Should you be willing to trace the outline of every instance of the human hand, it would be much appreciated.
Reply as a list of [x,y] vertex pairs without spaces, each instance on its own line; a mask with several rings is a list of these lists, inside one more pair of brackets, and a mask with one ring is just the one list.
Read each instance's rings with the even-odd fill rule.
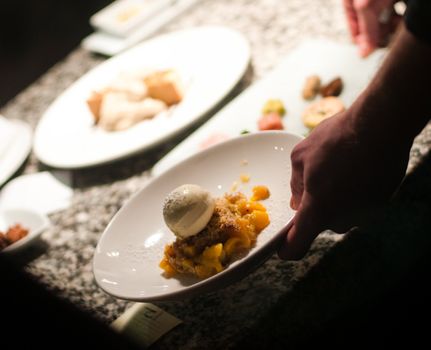
[[359,130],[353,121],[354,112],[350,109],[325,121],[313,130],[309,136],[295,147],[291,155],[292,169],[291,187],[292,191],[291,207],[297,211],[293,221],[293,225],[287,234],[278,252],[281,259],[296,260],[302,258],[308,250],[312,242],[319,233],[327,229],[342,233],[359,224],[366,215],[390,199],[404,177],[409,155],[410,145],[402,142],[395,137],[383,140],[384,136],[378,133]]
[[398,1],[392,0],[343,0],[344,7],[350,32],[353,40],[358,46],[360,56],[365,57],[372,53],[375,49],[386,44],[388,37],[396,28],[401,18],[394,10],[394,4]]

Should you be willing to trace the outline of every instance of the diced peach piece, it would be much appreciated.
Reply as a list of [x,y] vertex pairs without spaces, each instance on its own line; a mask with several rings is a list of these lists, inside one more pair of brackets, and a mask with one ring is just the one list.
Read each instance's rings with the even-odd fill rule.
[[250,221],[245,218],[238,218],[236,221],[238,225],[240,228],[240,233],[248,233],[249,230],[250,232],[249,222]]
[[219,243],[212,246],[206,248],[202,254],[203,258],[206,259],[214,259],[220,257],[221,253],[222,253],[223,245],[222,243]]
[[270,194],[269,189],[265,186],[260,185],[258,186],[253,187],[252,192],[253,190],[253,196],[252,194],[251,200],[254,201],[263,200],[269,198]]
[[250,201],[248,204],[249,207],[252,211],[257,210],[266,212],[266,208],[260,203],[256,201]]
[[97,91],[93,91],[89,97],[86,102],[94,118],[96,124],[97,124],[100,118],[100,109],[103,98],[103,93]]
[[252,209],[251,211],[249,207],[249,202],[245,200],[241,200],[236,203],[236,205],[238,210],[241,215],[243,216],[247,214],[251,213]]
[[247,174],[241,174],[240,177],[241,182],[244,183],[248,183],[250,180],[250,176]]
[[260,232],[261,231],[267,226],[268,226],[270,222],[269,219],[267,212],[255,210],[251,215],[250,218],[251,221],[255,227],[256,231]]
[[195,267],[195,271],[198,278],[204,279],[209,277],[217,273],[217,267],[207,264],[203,265],[198,265]]
[[176,271],[171,265],[165,257],[160,263],[159,265],[165,272],[165,274],[169,277],[173,277],[171,276],[175,275]]
[[251,247],[251,243],[250,238],[246,235],[242,235],[237,237],[233,237],[227,240],[224,246],[225,251],[228,257],[233,255],[239,251],[247,250]]

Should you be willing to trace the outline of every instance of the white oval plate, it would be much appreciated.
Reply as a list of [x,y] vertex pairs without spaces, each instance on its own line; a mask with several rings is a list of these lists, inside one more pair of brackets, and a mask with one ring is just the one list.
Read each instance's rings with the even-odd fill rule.
[[[80,168],[102,164],[126,157],[156,145],[183,130],[195,122],[225,97],[234,87],[246,71],[250,56],[250,50],[247,42],[243,36],[237,32],[223,27],[199,27],[163,35],[142,43],[131,49],[102,63],[83,76],[56,99],[43,115],[35,131],[34,151],[39,160],[48,165],[60,168]],[[185,80],[187,85],[184,98],[170,113],[164,113],[150,120],[141,122],[124,131],[108,132],[94,126],[93,118],[86,104],[90,92],[107,84],[121,73],[154,68],[160,69],[167,68],[176,69]]]
[[15,224],[20,224],[30,232],[23,238],[1,250],[0,254],[14,253],[23,249],[31,245],[50,224],[50,222],[47,216],[38,212],[28,209],[15,209],[5,209],[0,212],[0,231],[5,232],[7,228]]
[[[171,300],[223,287],[242,278],[273,254],[285,227],[290,223],[295,212],[289,208],[290,193],[290,152],[302,137],[284,132],[273,131],[244,135],[209,148],[185,160],[151,181],[127,202],[114,217],[99,240],[94,256],[93,269],[96,281],[105,292],[121,299],[140,301]],[[165,278],[159,265],[166,244],[174,241],[175,237],[169,230],[163,220],[162,209],[165,196],[177,186],[187,183],[198,184],[218,197],[230,191],[234,182],[239,182],[240,174],[249,174],[250,183],[240,185],[239,190],[250,197],[252,187],[259,184],[269,186],[271,197],[263,202],[268,211],[271,223],[259,236],[256,245],[246,257],[231,264],[227,269],[216,275],[204,280],[189,278]]]

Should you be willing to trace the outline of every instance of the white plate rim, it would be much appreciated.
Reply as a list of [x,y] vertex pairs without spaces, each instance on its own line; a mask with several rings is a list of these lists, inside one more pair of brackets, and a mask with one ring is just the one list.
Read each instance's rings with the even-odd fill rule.
[[127,200],[110,221],[99,239],[94,253],[92,267],[93,275],[97,284],[103,291],[112,296],[121,299],[139,302],[166,301],[174,301],[181,297],[187,297],[213,290],[226,286],[238,280],[238,278],[234,278],[237,274],[241,275],[241,279],[246,277],[247,273],[252,271],[265,262],[275,251],[280,241],[293,223],[294,215],[286,221],[283,227],[259,249],[262,254],[256,254],[257,251],[252,252],[245,258],[238,261],[235,265],[228,268],[217,274],[188,286],[181,289],[162,294],[141,297],[137,297],[116,293],[110,290],[106,289],[96,273],[97,267],[96,259],[106,234],[110,229],[116,217],[122,215],[126,211],[129,204],[136,200],[140,193],[157,181],[169,176],[178,168],[193,162],[200,158],[205,156],[207,152],[215,151],[220,148],[226,147],[226,144],[237,142],[248,138],[273,135],[286,135],[290,137],[296,138],[298,142],[305,138],[301,135],[282,130],[269,131],[252,133],[233,138],[214,145],[202,151],[196,153],[174,165],[165,172],[153,178]]

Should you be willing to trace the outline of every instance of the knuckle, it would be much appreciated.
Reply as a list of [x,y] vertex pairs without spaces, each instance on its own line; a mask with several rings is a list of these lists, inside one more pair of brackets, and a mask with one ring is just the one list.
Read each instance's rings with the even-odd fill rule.
[[299,148],[294,148],[292,152],[290,157],[291,159],[292,166],[295,168],[299,166],[303,163],[303,160],[302,153]]
[[292,195],[296,195],[294,196],[301,194],[303,190],[303,186],[302,181],[292,178],[291,179],[290,184],[292,192]]

